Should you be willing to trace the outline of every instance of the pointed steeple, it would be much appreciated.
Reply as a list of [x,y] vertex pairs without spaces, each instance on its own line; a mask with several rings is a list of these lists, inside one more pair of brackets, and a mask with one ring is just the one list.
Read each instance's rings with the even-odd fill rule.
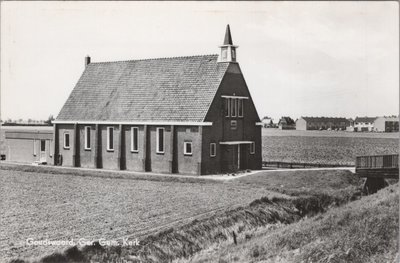
[[229,23],[226,28],[226,30],[223,44],[221,47],[220,45],[221,53],[218,61],[221,62],[236,62],[236,48],[239,46],[234,46],[233,43],[230,28]]
[[230,29],[229,23],[226,28],[226,31],[223,45],[233,45],[231,34]]

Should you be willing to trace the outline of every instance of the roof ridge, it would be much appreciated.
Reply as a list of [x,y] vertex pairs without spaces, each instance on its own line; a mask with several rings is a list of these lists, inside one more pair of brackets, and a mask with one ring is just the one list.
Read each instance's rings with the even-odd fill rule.
[[128,62],[145,61],[162,60],[175,59],[188,58],[201,57],[205,57],[218,56],[218,54],[208,54],[204,55],[200,55],[184,56],[164,57],[157,58],[139,59],[124,60],[110,61],[96,62],[92,62],[88,65],[93,64],[97,64],[116,63],[124,63]]

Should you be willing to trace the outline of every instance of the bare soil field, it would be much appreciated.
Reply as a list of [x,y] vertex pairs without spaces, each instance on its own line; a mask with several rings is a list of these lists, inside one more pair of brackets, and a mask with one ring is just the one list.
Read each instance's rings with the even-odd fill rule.
[[227,181],[206,180],[202,179],[195,183],[196,178],[186,178],[178,181],[174,178],[163,177],[159,182],[155,177],[150,180],[139,179],[145,175],[140,175],[135,179],[98,177],[68,174],[52,174],[41,172],[31,172],[11,170],[0,170],[0,184],[1,212],[0,219],[0,261],[7,261],[13,258],[30,259],[40,258],[51,253],[64,251],[68,246],[28,246],[26,242],[27,238],[38,240],[72,240],[77,241],[81,238],[92,242],[101,238],[116,240],[124,237],[141,239],[171,229],[200,220],[207,220],[210,216],[218,220],[220,213],[227,213],[226,220],[233,220],[227,211],[236,211],[240,206],[246,207],[253,201],[262,197],[272,199],[292,199],[292,196],[322,194],[314,189],[324,188],[324,194],[330,191],[335,193],[341,189],[348,189],[347,194],[340,194],[340,199],[348,199],[360,182],[356,176],[348,171],[312,171],[262,172],[245,177]]
[[399,152],[399,133],[362,133],[346,132],[324,131],[303,131],[291,130],[263,129],[263,135],[262,139],[263,149],[263,161],[298,162],[349,165],[354,165],[356,156],[365,155],[393,154]]
[[114,239],[125,237],[136,238],[191,221],[196,218],[204,217],[213,212],[247,204],[254,200],[263,196],[280,197],[285,195],[272,192],[264,188],[244,184],[202,180],[195,184],[192,178],[188,182],[165,178],[160,181],[154,180],[137,180],[114,178],[103,178],[88,176],[79,176],[68,174],[56,174],[27,172],[11,170],[0,170],[0,211],[0,262],[14,258],[25,258],[38,257],[67,248],[62,246],[27,246],[26,241],[28,237],[37,240],[77,240],[81,238],[88,240],[97,240],[101,238]]

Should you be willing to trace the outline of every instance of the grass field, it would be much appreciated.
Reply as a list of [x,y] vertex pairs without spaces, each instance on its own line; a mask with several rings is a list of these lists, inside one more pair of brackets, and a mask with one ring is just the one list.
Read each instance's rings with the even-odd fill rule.
[[[197,220],[205,220],[220,213],[227,213],[228,222],[231,215],[228,211],[235,211],[240,206],[246,206],[254,200],[262,197],[290,199],[297,196],[336,193],[340,190],[347,189],[346,195],[342,190],[340,195],[342,199],[349,198],[360,182],[354,175],[347,171],[314,171],[264,172],[228,181],[202,180],[197,183],[191,178],[178,181],[173,178],[166,177],[159,181],[154,178],[151,180],[114,178],[26,172],[11,170],[0,170],[1,200],[2,209],[0,231],[0,259],[40,257],[57,251],[61,251],[67,247],[37,246],[28,247],[25,242],[29,237],[39,240],[47,239],[54,240],[65,240],[83,238],[87,240],[97,240],[101,238],[116,239],[127,237],[140,239],[150,234],[155,234],[159,231],[179,227]],[[324,191],[316,191],[323,185]],[[270,210],[269,206],[264,209]]]
[[253,232],[248,234],[249,239],[241,239],[236,247],[230,240],[217,245],[201,252],[189,259],[179,260],[180,263],[187,262],[264,262],[269,263],[282,262],[352,262],[356,263],[379,262],[398,262],[399,258],[398,252],[399,218],[399,185],[395,184],[375,194],[337,208],[333,208],[326,213],[311,218],[307,218],[292,224],[286,225],[262,227]]
[[393,154],[399,152],[399,133],[363,133],[345,132],[323,131],[303,131],[291,130],[263,129],[263,135],[262,139],[263,149],[263,161],[299,162],[315,163],[330,164],[354,165],[356,156],[364,155],[385,154]]

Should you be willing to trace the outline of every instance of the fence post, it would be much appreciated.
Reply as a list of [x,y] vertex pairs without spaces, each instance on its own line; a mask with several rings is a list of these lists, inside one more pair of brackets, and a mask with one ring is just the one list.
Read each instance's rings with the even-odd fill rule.
[[232,231],[233,238],[235,246],[236,244],[237,246],[237,240],[236,236],[235,231]]

